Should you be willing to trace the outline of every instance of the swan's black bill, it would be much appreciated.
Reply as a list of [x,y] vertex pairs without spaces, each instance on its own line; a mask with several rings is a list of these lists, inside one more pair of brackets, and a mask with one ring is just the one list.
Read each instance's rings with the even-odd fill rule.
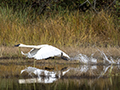
[[19,47],[20,44],[16,44],[18,45],[14,45],[15,47]]

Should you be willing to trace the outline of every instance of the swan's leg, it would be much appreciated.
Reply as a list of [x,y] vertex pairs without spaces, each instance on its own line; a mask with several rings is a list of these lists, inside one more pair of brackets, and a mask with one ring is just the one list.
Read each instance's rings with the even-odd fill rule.
[[34,60],[34,68],[35,66],[36,60]]

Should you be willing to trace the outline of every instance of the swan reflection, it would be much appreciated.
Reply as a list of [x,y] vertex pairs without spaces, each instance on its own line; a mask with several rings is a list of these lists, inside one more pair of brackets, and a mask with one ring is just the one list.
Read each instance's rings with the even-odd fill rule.
[[[70,77],[68,78],[72,79],[77,78],[82,78],[82,77],[86,78],[97,79],[101,78],[105,76],[107,78],[111,73],[111,76],[113,71],[116,72],[114,71],[118,72],[119,71],[118,66],[110,65],[104,66],[106,65],[80,65],[80,66],[75,68],[73,67],[65,67],[58,71],[51,71],[40,69],[33,67],[28,67],[22,70],[21,69],[21,74],[27,73],[27,77],[30,77],[26,79],[19,79],[19,83],[21,84],[28,83],[52,83],[62,78],[62,79]],[[36,75],[36,79],[35,77]]]
[[20,84],[25,83],[52,83],[58,79],[62,77],[61,76],[65,75],[70,69],[68,69],[65,71],[62,70],[58,71],[49,71],[41,69],[40,69],[33,67],[28,67],[22,70],[21,71],[21,75],[23,72],[27,72],[29,76],[30,75],[32,77],[34,77],[33,74],[38,76],[37,77],[37,78],[23,79],[19,79],[19,82]]
[[19,84],[30,83],[52,83],[57,80],[57,78],[53,78],[51,77],[42,79],[44,78],[40,77],[39,78],[35,78],[23,79],[19,79]]

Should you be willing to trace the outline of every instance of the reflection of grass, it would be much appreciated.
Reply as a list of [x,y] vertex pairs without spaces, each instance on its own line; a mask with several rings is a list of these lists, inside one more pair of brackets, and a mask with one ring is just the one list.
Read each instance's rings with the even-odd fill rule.
[[118,85],[120,78],[120,77],[114,77],[110,79],[115,82],[114,83],[110,83],[110,80],[108,78],[100,79],[60,79],[50,84],[39,83],[35,84],[37,83],[29,84],[20,84],[16,81],[19,79],[0,79],[1,83],[0,81],[0,89],[3,90],[16,90],[14,89],[19,90],[38,90],[42,89],[47,90],[84,90],[82,89],[89,90],[93,90],[93,89],[97,90],[101,90],[105,89],[106,90],[110,88],[113,89],[117,90],[117,89],[119,90],[120,86]]
[[8,78],[17,77],[21,76],[20,75],[21,68],[22,70],[24,68],[24,66],[12,65],[6,65],[8,66],[4,65],[0,65],[0,71],[1,69],[0,73],[1,77]]
[[[43,15],[42,19],[38,19],[40,18],[36,17],[36,22],[30,23],[30,19],[26,16],[26,18],[18,16],[17,12],[13,14],[12,10],[7,9],[7,11],[0,8],[1,9],[0,18],[0,30],[1,28],[0,37],[0,45],[12,45],[16,43],[35,44],[41,44],[46,43],[54,45],[58,45],[63,46],[61,45],[70,46],[86,46],[95,45],[99,46],[114,45],[119,45],[119,36],[120,34],[118,30],[118,24],[116,23],[116,19],[112,19],[114,18],[110,15],[104,12],[99,13],[101,14],[96,15],[92,13],[87,14],[83,13],[76,12],[70,13],[66,13],[63,15],[56,15],[54,18],[52,17],[47,18],[47,20]],[[23,23],[23,18],[24,18],[25,21]],[[21,14],[20,14],[21,16],[23,15]]]

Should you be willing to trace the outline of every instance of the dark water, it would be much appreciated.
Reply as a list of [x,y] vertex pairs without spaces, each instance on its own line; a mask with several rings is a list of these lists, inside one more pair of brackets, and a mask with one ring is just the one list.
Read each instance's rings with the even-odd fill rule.
[[[50,69],[49,67],[43,70],[43,69],[36,68],[34,71],[34,67],[26,68],[27,71],[29,69],[31,72],[33,69],[33,73],[34,73],[35,70],[39,70],[37,71],[41,72],[42,69],[42,72],[42,73],[36,74],[36,76],[33,74],[32,73],[30,76],[30,72],[25,71],[22,73],[23,75],[22,77],[2,78],[0,78],[0,90],[120,90],[120,65],[80,65],[76,67],[65,67],[60,70],[56,71],[47,70]],[[45,74],[48,73],[49,73],[49,76]],[[44,75],[40,75],[43,73],[44,72]],[[25,76],[27,77],[24,77]]]
[[[105,79],[104,78],[102,79],[77,79],[78,80],[74,79],[63,79],[59,80],[56,82],[49,84],[40,83],[24,84],[19,84],[17,81],[17,79],[1,79],[0,82],[1,80],[0,86],[0,90],[76,90],[74,89],[81,90],[119,90],[120,88],[120,77],[118,76],[115,76]],[[84,80],[84,82],[80,82],[82,81]]]

